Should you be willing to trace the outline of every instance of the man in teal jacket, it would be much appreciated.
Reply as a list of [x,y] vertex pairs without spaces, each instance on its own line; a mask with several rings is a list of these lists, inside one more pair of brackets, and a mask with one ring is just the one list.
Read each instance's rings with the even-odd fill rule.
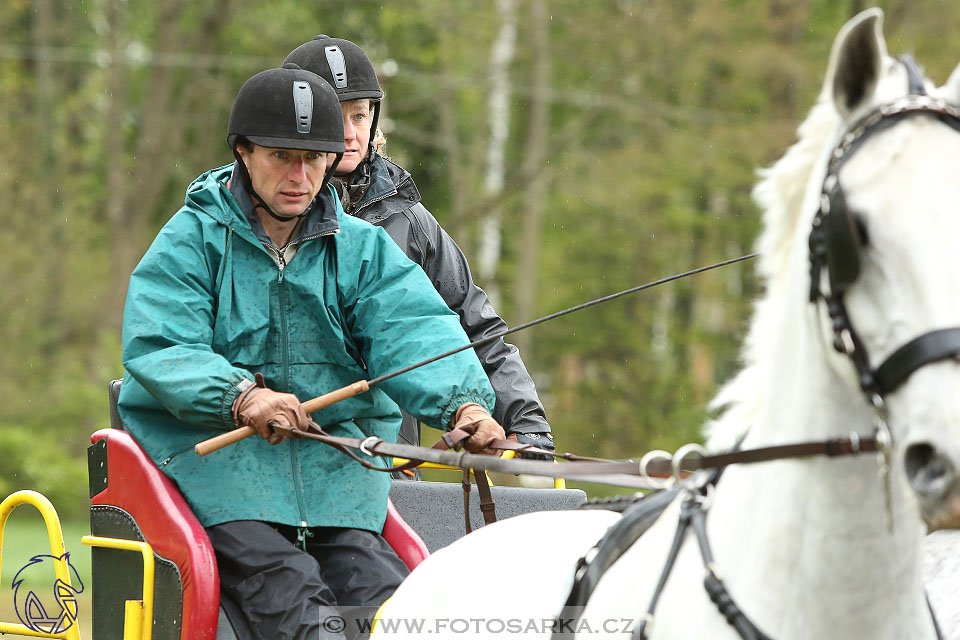
[[[203,174],[189,186],[184,207],[165,225],[132,275],[124,313],[123,360],[126,371],[118,406],[125,424],[162,471],[174,480],[208,532],[217,554],[222,590],[241,606],[255,638],[318,638],[318,606],[381,604],[407,572],[380,536],[385,519],[390,475],[366,470],[340,453],[316,441],[286,438],[270,425],[306,427],[308,418],[298,401],[389,372],[468,342],[456,315],[447,308],[420,268],[408,260],[383,230],[346,215],[328,181],[344,149],[341,113],[335,93],[320,77],[291,65],[254,75],[240,90],[231,115],[228,139],[238,162]],[[471,349],[389,380],[369,391],[314,413],[310,417],[333,435],[396,441],[402,408],[438,430],[471,423],[477,430],[466,447],[478,452],[504,432],[488,414],[495,397],[476,355]],[[261,438],[248,438],[202,458],[191,452],[194,444],[240,425],[255,426]],[[254,373],[262,373],[266,386],[254,384]]]

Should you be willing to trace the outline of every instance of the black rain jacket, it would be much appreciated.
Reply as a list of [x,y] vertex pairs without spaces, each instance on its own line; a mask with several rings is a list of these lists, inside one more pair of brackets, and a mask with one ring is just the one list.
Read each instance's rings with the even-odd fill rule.
[[[421,266],[447,305],[459,315],[462,326],[471,342],[507,329],[507,323],[497,315],[484,291],[474,283],[466,257],[458,246],[421,202],[420,194],[409,172],[374,152],[370,166],[370,183],[358,204],[349,207],[348,213],[372,224],[383,227],[410,259]],[[496,394],[496,404],[492,415],[507,433],[549,433],[550,429],[534,384],[515,346],[500,338],[475,350]],[[419,426],[412,416],[405,414],[399,441],[419,445]]]

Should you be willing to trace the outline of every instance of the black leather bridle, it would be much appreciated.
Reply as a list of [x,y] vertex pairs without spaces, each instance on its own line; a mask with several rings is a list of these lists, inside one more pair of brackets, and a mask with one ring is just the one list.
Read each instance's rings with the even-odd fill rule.
[[[919,115],[932,116],[960,132],[960,108],[941,99],[930,97],[926,93],[920,73],[912,59],[905,56],[902,60],[910,79],[910,93],[904,97],[875,109],[848,128],[831,155],[820,198],[820,207],[814,218],[809,240],[810,256],[810,302],[824,301],[832,324],[834,348],[849,357],[856,368],[861,389],[878,409],[882,408],[883,398],[898,388],[911,374],[922,366],[942,360],[960,357],[960,326],[929,331],[911,340],[896,350],[876,368],[872,367],[868,351],[850,319],[844,299],[845,294],[859,277],[862,251],[868,240],[863,232],[857,213],[849,208],[839,181],[839,171],[870,136],[888,129],[907,118]],[[830,289],[823,291],[822,274],[825,270]]]

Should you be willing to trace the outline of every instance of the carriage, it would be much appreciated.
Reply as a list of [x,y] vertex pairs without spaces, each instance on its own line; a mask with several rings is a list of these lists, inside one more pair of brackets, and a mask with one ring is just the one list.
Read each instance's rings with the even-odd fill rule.
[[[213,549],[205,532],[172,481],[159,470],[125,428],[116,408],[121,381],[116,379],[109,384],[110,426],[93,433],[88,451],[88,468],[91,503],[90,532],[81,542],[92,547],[92,625],[94,638],[133,640],[231,640],[244,637],[243,620],[233,602],[220,594],[217,567]],[[465,534],[463,491],[459,483],[394,480],[383,536],[411,570],[433,552]],[[552,488],[490,487],[501,519],[538,510],[563,510],[577,508],[587,501],[583,490],[566,488],[561,480]],[[32,504],[40,510],[47,524],[54,558],[64,555],[63,543],[55,511],[42,495],[19,491],[0,508],[0,543],[3,523],[11,510],[20,504]],[[60,623],[61,631],[45,634],[39,629],[56,629],[56,624],[27,626],[0,622],[0,633],[21,633],[41,637],[79,638],[76,625]],[[471,488],[470,527],[483,526],[476,487]],[[70,585],[66,563],[57,563],[57,577]],[[76,620],[76,609],[68,613]]]

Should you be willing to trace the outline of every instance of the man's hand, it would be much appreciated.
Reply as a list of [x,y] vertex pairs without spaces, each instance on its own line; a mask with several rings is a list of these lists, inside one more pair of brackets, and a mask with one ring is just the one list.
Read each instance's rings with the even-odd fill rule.
[[286,436],[273,430],[272,425],[295,428],[307,431],[310,420],[298,399],[292,394],[277,392],[263,386],[251,386],[239,395],[233,404],[232,413],[234,421],[238,426],[251,426],[256,430],[261,439],[268,439],[270,444],[274,445],[284,440]]
[[[534,433],[512,433],[508,434],[507,439],[522,445],[530,445],[551,452],[555,452],[555,447],[551,432],[536,432]],[[538,460],[552,460],[553,458],[545,455],[530,453],[525,453],[519,452],[518,457],[520,458]]]
[[486,449],[493,440],[506,438],[502,427],[493,419],[484,407],[475,403],[467,403],[458,408],[454,418],[453,429],[462,429],[473,435],[464,443],[464,447],[471,453],[482,453],[492,455],[498,455],[499,451]]

